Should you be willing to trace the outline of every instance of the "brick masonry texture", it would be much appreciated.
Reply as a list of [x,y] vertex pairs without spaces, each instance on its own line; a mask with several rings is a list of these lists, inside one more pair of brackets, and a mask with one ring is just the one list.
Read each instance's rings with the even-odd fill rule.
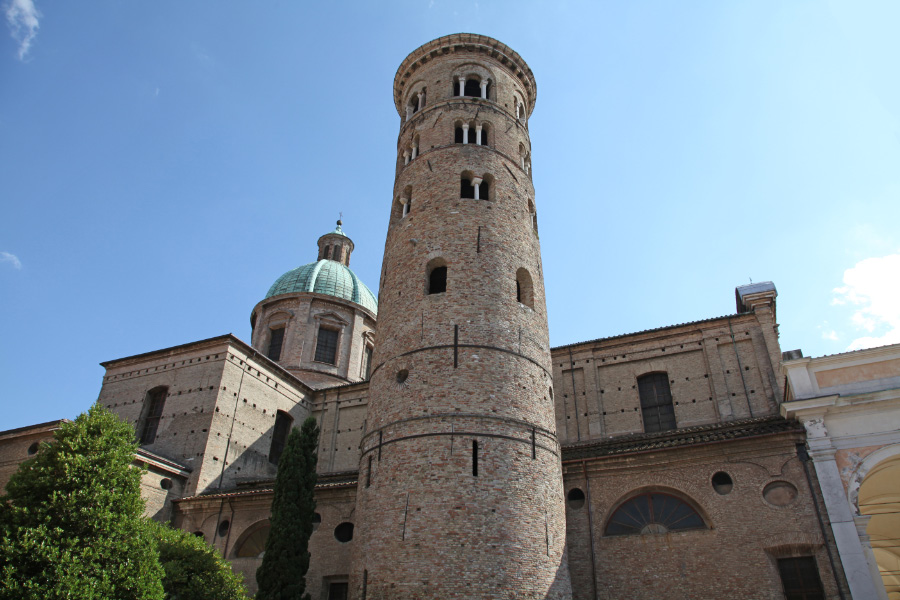
[[[136,452],[135,463],[148,466],[141,484],[148,515],[201,535],[226,556],[254,593],[260,534],[268,529],[275,465],[269,461],[276,415],[283,410],[297,426],[310,414],[319,422],[317,512],[321,519],[310,541],[311,564],[306,583],[313,599],[327,600],[331,584],[348,583],[351,599],[548,598],[655,600],[662,598],[784,598],[776,560],[796,556],[814,557],[828,599],[850,598],[840,563],[831,571],[827,549],[837,556],[830,527],[820,527],[814,508],[824,509],[814,468],[809,486],[795,446],[806,438],[802,428],[777,416],[784,395],[774,289],[743,298],[736,314],[550,349],[530,158],[528,123],[537,93],[531,71],[514,51],[488,37],[459,33],[429,42],[404,59],[394,81],[394,98],[400,117],[394,190],[383,204],[388,222],[377,315],[347,300],[310,292],[287,293],[261,301],[252,309],[252,346],[228,335],[107,362],[98,401],[140,429],[150,391],[165,386],[167,395],[156,438]],[[616,508],[636,495],[651,492],[673,495],[695,509],[706,525],[696,530],[609,536],[604,530]],[[637,378],[664,372],[669,383],[677,430],[645,432]],[[0,433],[0,483],[4,484],[35,441],[52,439],[55,422]],[[336,366],[312,360],[320,323],[340,330]],[[490,78],[488,99],[455,97],[455,76]],[[489,199],[461,199],[460,180],[464,173],[490,181]],[[448,268],[446,292],[427,295],[427,268],[437,259]],[[455,144],[455,128],[464,122],[487,131],[487,145]],[[287,328],[278,362],[266,358],[272,327]],[[771,503],[764,492],[771,483],[797,491],[787,503]],[[516,280],[521,268],[530,274],[532,298],[516,299]],[[732,477],[734,487],[724,496],[713,489],[712,476],[720,471]],[[338,541],[334,530],[343,523],[354,525],[353,539]],[[374,344],[371,380],[364,380],[364,351]],[[424,105],[408,119],[406,108],[424,87]],[[586,495],[582,507],[565,500],[576,487]],[[473,474],[473,442],[478,444],[478,475]],[[406,216],[400,199],[413,201]]]
[[[349,584],[362,597],[364,578],[367,598],[571,598],[565,548],[559,448],[553,420],[549,347],[539,243],[528,208],[535,202],[530,176],[516,158],[520,148],[530,148],[526,124],[511,111],[514,96],[525,97],[523,82],[489,50],[503,45],[485,37],[468,44],[451,36],[448,54],[431,56],[429,44],[410,55],[419,68],[398,90],[401,99],[426,87],[426,107],[401,124],[398,147],[415,139],[420,153],[408,163],[399,158],[385,251],[373,373],[369,387],[367,429],[363,439],[357,500],[359,532]],[[489,99],[458,98],[453,87],[454,76],[471,77],[473,73],[491,79]],[[472,120],[488,124],[488,146],[454,143],[455,123]],[[487,199],[461,199],[460,182],[462,177],[481,177],[491,185]],[[448,269],[446,293],[428,294],[428,267],[437,259]],[[528,271],[533,289],[533,309],[517,301],[516,282],[520,268]],[[412,198],[411,210],[404,217],[399,198]],[[518,73],[528,71],[519,58]],[[431,57],[423,65],[417,55]]]

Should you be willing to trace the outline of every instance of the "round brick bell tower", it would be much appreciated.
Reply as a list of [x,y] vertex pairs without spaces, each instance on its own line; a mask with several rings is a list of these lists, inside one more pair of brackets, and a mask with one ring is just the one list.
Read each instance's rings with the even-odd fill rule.
[[530,163],[530,145],[527,120],[535,104],[536,88],[532,71],[517,53],[494,38],[471,34],[456,34],[433,40],[411,53],[400,66],[394,79],[394,100],[401,117],[395,182],[381,279],[377,336],[359,473],[354,564],[350,585],[355,597],[369,600],[407,598],[571,598],[571,588],[565,550],[565,516],[559,444],[555,430],[547,316]]

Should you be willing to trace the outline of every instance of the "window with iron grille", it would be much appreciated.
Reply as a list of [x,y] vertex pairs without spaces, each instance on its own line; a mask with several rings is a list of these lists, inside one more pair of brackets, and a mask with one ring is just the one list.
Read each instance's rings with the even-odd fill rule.
[[669,380],[666,372],[648,374],[638,378],[638,387],[644,427],[645,432],[655,432],[676,429],[676,423],[672,398],[669,386]]
[[278,411],[276,417],[275,425],[273,431],[273,436],[269,454],[269,462],[277,465],[283,451],[293,423],[293,418],[288,414],[282,411]]
[[167,388],[161,387],[149,391],[145,400],[145,415],[141,426],[140,441],[141,445],[152,443],[155,440],[158,427],[162,414],[167,394]]
[[336,364],[336,355],[338,336],[338,331],[330,329],[321,326],[319,329],[315,354],[315,361],[331,364]]
[[786,600],[824,600],[825,596],[815,559],[811,556],[778,559],[778,566]]
[[280,360],[285,330],[284,328],[270,330],[270,340],[267,355],[269,359],[276,361]]

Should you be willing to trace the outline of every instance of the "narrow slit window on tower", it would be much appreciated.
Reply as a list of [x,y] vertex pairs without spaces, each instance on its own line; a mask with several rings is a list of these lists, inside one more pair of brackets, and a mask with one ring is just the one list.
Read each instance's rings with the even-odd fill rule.
[[641,407],[644,426],[644,431],[648,433],[671,430],[676,428],[676,423],[672,396],[670,390],[667,372],[660,372],[643,375],[637,379]]
[[367,488],[371,486],[372,473],[373,457],[370,455],[368,458],[368,466],[366,478],[366,483],[365,487]]
[[326,363],[336,365],[336,354],[338,338],[338,331],[324,327],[319,327],[314,361]]
[[151,389],[147,394],[145,400],[145,414],[141,424],[140,435],[140,445],[151,444],[155,440],[158,427],[162,414],[168,389],[169,388],[163,387]]
[[293,424],[293,418],[287,413],[283,411],[277,411],[268,461],[277,465],[286,443],[289,434]]
[[274,361],[279,361],[281,357],[285,328],[270,329],[270,338],[267,353],[268,358]]
[[472,476],[478,476],[478,451],[479,449],[477,440],[473,440],[472,445]]

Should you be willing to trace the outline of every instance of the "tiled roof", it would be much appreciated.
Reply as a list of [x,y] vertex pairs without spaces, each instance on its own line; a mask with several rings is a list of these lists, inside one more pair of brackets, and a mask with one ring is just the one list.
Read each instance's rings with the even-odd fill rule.
[[796,422],[787,420],[779,416],[753,418],[679,429],[665,432],[632,434],[613,438],[565,445],[562,450],[563,461],[659,450],[677,447],[720,442],[744,438],[749,438],[785,432],[804,432],[803,426]]
[[[220,498],[269,494],[273,492],[274,479],[248,481],[238,484],[242,487],[251,485],[252,489],[230,489],[226,491],[213,491],[175,500],[180,501],[203,498]],[[320,474],[317,479],[315,489],[331,489],[343,487],[355,487],[358,482],[358,471],[353,471]]]
[[190,467],[183,465],[172,460],[143,448],[138,448],[135,453],[137,456],[143,456],[185,472],[191,472],[192,470]]
[[551,352],[558,350],[577,346],[622,338],[637,335],[662,331],[687,326],[711,322],[726,319],[739,317],[751,314],[752,313],[738,313],[731,315],[726,315],[693,321],[654,328],[628,333],[613,335],[615,336],[604,337],[552,347]]

